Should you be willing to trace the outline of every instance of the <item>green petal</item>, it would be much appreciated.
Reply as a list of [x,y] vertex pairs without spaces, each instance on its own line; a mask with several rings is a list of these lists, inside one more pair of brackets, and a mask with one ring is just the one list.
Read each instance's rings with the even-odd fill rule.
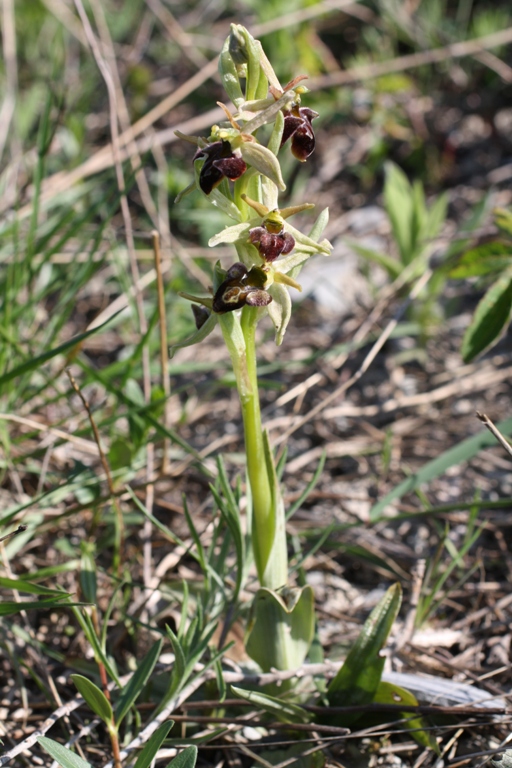
[[274,300],[267,308],[268,313],[275,327],[276,332],[275,339],[276,345],[281,345],[289,321],[291,316],[292,302],[288,290],[282,284],[274,283],[268,290]]

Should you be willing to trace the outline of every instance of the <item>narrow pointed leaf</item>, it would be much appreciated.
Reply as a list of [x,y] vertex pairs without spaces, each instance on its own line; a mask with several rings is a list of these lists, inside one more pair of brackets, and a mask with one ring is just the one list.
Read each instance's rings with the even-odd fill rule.
[[168,734],[174,724],[174,720],[168,720],[160,725],[158,729],[154,732],[139,755],[133,768],[150,768],[157,753]]
[[124,689],[116,706],[116,722],[118,726],[125,716],[142,691],[152,672],[161,652],[162,640],[158,640],[152,647],[138,666],[137,669]]
[[[68,597],[68,594],[63,594],[61,598],[51,598],[38,601],[25,601],[21,602],[9,601],[0,602],[0,617],[17,614],[24,610],[48,610],[52,608],[58,608],[67,607],[71,604],[68,602],[63,603],[62,600]],[[83,603],[75,603],[72,605],[83,605]]]
[[355,705],[371,703],[379,685],[385,660],[380,654],[390,632],[401,602],[401,589],[398,583],[389,588],[367,619],[356,641],[350,650],[343,665],[329,685],[328,690],[328,697],[331,705]]
[[63,595],[62,591],[44,587],[22,579],[13,579],[5,577],[0,577],[0,587],[8,589],[15,589],[19,592],[25,593],[58,596],[61,600]]

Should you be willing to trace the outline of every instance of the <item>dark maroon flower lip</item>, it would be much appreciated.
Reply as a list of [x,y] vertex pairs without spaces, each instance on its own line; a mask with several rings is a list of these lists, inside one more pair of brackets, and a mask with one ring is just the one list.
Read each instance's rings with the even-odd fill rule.
[[240,155],[234,153],[229,142],[225,140],[220,140],[198,149],[193,159],[195,160],[202,157],[206,158],[201,169],[199,179],[199,184],[202,191],[208,196],[214,188],[220,184],[224,177],[234,181],[241,177],[247,169],[247,165]]
[[263,270],[257,267],[252,267],[249,271],[243,263],[237,262],[230,267],[226,274],[226,278],[218,288],[213,299],[213,312],[221,314],[239,309],[246,305],[258,307],[267,306],[272,300],[270,294],[263,290],[267,277]]
[[295,240],[291,234],[282,230],[278,233],[269,232],[265,226],[259,226],[250,230],[249,235],[249,239],[252,244],[256,246],[262,258],[267,262],[274,262],[280,255],[285,255],[291,252],[295,246]]
[[305,162],[315,149],[315,137],[312,125],[312,120],[318,117],[318,113],[306,107],[299,107],[296,105],[289,110],[284,112],[284,128],[281,142],[281,146],[291,138],[291,147],[293,155],[301,162]]

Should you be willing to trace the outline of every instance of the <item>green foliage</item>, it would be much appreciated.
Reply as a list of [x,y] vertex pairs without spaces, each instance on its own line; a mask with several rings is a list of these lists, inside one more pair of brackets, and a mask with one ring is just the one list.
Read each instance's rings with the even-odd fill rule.
[[495,212],[495,223],[502,233],[501,239],[478,245],[463,253],[449,272],[450,277],[458,279],[479,278],[494,278],[494,282],[487,289],[476,309],[470,324],[466,331],[462,342],[461,353],[464,361],[468,362],[489,349],[497,342],[510,321],[512,305],[512,212],[498,208]]
[[151,736],[140,753],[134,766],[134,768],[150,768],[157,753],[168,734],[174,724],[174,721],[168,720],[160,725],[158,729]]
[[[387,495],[374,505],[370,511],[370,517],[373,522],[380,520],[388,506],[408,493],[413,492],[424,484],[444,474],[448,468],[459,464],[476,456],[480,450],[495,444],[495,438],[487,432],[483,431],[478,434],[462,441],[458,444],[444,452],[426,464],[417,472],[411,475],[390,491]],[[509,434],[512,430],[512,418],[499,423],[497,426],[503,434]]]
[[106,725],[111,727],[113,723],[113,711],[110,703],[103,692],[93,683],[82,675],[74,674],[71,677],[77,689],[93,712],[103,720]]
[[91,764],[67,748],[50,738],[42,736],[38,737],[38,742],[51,757],[63,768],[92,768]]
[[359,636],[349,652],[342,667],[330,683],[327,690],[327,695],[331,706],[348,706],[369,703],[373,700],[378,688],[381,678],[385,660],[380,653],[389,635],[400,606],[402,595],[400,584],[396,584],[389,588],[367,619]]

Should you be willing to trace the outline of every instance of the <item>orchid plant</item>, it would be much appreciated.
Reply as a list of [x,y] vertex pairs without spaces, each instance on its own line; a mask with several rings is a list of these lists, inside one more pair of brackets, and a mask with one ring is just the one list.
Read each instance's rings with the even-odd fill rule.
[[[212,128],[208,138],[180,136],[198,147],[194,157],[195,180],[182,195],[196,189],[234,222],[210,239],[209,245],[231,244],[237,259],[226,268],[217,263],[214,270],[212,290],[210,296],[181,295],[192,302],[197,328],[196,333],[173,349],[202,341],[219,325],[231,359],[243,414],[252,552],[261,588],[256,595],[245,649],[264,670],[290,668],[303,663],[314,634],[313,594],[310,587],[295,588],[288,585],[288,562],[284,506],[268,436],[262,427],[257,375],[256,326],[268,314],[274,326],[276,343],[281,345],[291,314],[290,290],[302,290],[296,279],[303,265],[313,254],[329,255],[332,245],[320,236],[329,218],[325,209],[306,235],[288,223],[293,215],[315,207],[309,203],[279,208],[279,192],[285,190],[278,154],[288,143],[295,158],[304,163],[316,148],[312,122],[318,113],[300,103],[307,90],[301,83],[306,78],[300,75],[282,87],[260,44],[241,25],[234,25],[221,53],[219,66],[222,82],[234,109],[220,103],[227,121]],[[270,136],[266,144],[259,138],[264,130]]]

